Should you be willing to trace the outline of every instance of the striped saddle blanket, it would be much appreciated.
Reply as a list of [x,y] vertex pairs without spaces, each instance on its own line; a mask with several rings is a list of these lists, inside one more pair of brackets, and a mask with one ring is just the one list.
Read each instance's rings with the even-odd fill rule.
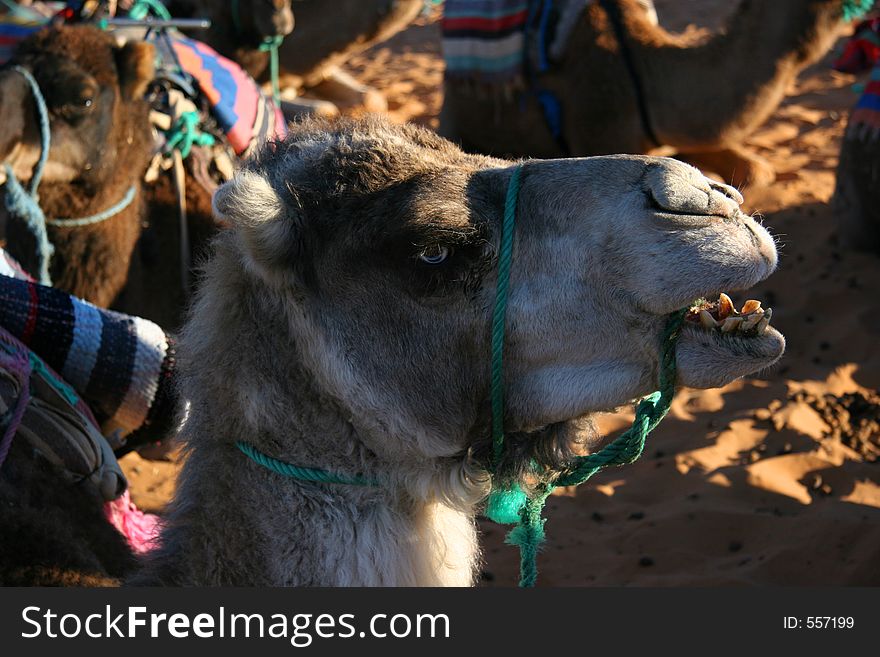
[[442,24],[442,46],[445,63],[445,76],[448,81],[474,83],[480,86],[523,87],[530,72],[541,72],[547,70],[553,62],[561,58],[571,32],[583,11],[594,0],[445,0]]
[[859,139],[876,138],[880,135],[880,16],[863,21],[855,27],[854,34],[846,44],[843,54],[832,64],[836,70],[849,73],[858,73],[870,68],[870,72],[861,95],[851,112],[846,136]]
[[257,147],[269,139],[282,139],[287,133],[286,122],[280,108],[261,90],[259,86],[238,64],[224,57],[205,44],[194,40],[172,31],[168,33],[168,38],[160,38],[155,41],[162,69],[173,74],[178,68],[192,79],[198,87],[197,91],[207,100],[212,115],[225,135],[230,145],[238,156],[247,156]]
[[37,284],[8,263],[12,260],[0,248],[0,326],[25,345],[62,376],[88,405],[114,449],[160,439],[170,432],[175,420],[177,398],[173,388],[175,356],[173,339],[155,324],[147,320],[102,309],[57,289]]

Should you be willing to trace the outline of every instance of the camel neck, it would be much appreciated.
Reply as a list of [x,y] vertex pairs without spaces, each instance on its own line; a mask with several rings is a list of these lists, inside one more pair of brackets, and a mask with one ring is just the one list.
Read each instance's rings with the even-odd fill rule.
[[693,45],[658,28],[635,27],[636,17],[624,16],[628,31],[632,36],[633,55],[644,75],[647,100],[657,133],[665,143],[686,144],[738,140],[765,120],[782,99],[788,85],[802,68],[815,61],[832,45],[839,21],[833,10],[833,2],[812,10],[804,0],[786,2],[745,1],[729,20],[725,28],[701,44]]

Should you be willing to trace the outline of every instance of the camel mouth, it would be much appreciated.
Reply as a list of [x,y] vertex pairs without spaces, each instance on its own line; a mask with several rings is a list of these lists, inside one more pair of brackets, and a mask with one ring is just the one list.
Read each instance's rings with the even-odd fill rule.
[[722,292],[719,296],[717,301],[709,301],[704,298],[695,301],[688,310],[685,316],[685,322],[722,335],[736,336],[750,338],[763,336],[771,330],[770,323],[772,316],[772,308],[763,309],[759,300],[750,299],[745,302],[740,310],[737,310],[729,296]]

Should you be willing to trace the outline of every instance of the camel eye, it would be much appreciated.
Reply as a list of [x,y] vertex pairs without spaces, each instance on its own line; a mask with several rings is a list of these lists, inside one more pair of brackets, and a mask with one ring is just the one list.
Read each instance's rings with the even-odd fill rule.
[[424,249],[418,256],[421,261],[429,265],[438,265],[444,262],[451,255],[451,248],[444,246],[438,244]]

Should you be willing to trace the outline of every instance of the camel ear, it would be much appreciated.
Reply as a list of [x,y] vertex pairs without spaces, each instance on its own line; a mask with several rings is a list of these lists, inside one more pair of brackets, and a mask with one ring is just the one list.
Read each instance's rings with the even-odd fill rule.
[[155,52],[152,44],[139,41],[130,41],[116,49],[116,62],[122,96],[126,99],[131,100],[142,98],[149,84],[155,77]]
[[229,223],[242,238],[251,260],[261,272],[291,271],[298,263],[298,224],[293,210],[287,206],[264,175],[247,169],[242,169],[229,181],[220,186],[214,193],[212,204],[213,212],[218,221]]

